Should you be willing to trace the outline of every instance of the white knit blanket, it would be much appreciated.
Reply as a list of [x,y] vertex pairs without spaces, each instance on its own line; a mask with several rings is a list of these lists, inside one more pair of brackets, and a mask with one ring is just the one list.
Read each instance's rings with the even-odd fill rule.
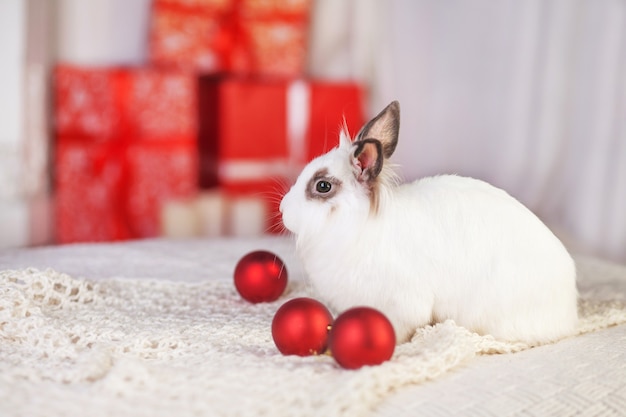
[[[305,357],[283,356],[275,349],[269,329],[276,309],[289,298],[308,294],[305,286],[298,282],[291,283],[285,296],[273,303],[252,305],[242,300],[228,280],[208,280],[197,283],[187,283],[138,279],[79,279],[51,270],[21,269],[0,271],[0,415],[25,416],[201,416],[222,415],[245,416],[312,416],[365,415],[391,393],[402,387],[435,378],[479,355],[515,352],[529,348],[523,344],[510,344],[474,334],[450,321],[419,330],[409,343],[398,346],[392,360],[381,365],[353,371],[343,370],[328,356]],[[583,291],[580,306],[581,319],[579,334],[626,323],[626,306],[623,295],[612,298],[593,291]]]

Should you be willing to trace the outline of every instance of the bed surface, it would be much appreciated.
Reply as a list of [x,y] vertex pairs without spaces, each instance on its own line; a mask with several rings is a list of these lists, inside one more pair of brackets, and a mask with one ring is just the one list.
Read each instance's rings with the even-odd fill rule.
[[[272,351],[271,341],[264,324],[287,298],[307,294],[303,271],[294,254],[290,238],[267,237],[250,239],[194,240],[149,240],[104,244],[85,244],[0,251],[0,269],[5,279],[12,274],[22,277],[7,296],[29,297],[23,280],[51,277],[80,285],[86,282],[102,283],[99,297],[109,294],[111,300],[134,300],[138,292],[153,291],[170,294],[172,299],[162,305],[161,318],[171,313],[176,322],[163,321],[165,327],[174,323],[180,328],[205,329],[202,316],[171,307],[193,300],[197,291],[205,291],[205,298],[197,299],[220,304],[217,296],[230,300],[216,310],[230,326],[227,311],[232,311],[252,330],[249,337],[235,341],[245,360],[258,358],[244,386],[229,369],[236,367],[237,355],[227,354],[222,364],[197,364],[198,384],[205,384],[203,377],[223,380],[233,387],[216,386],[212,403],[209,383],[205,398],[200,390],[189,396],[153,402],[149,398],[184,372],[173,373],[164,357],[133,356],[130,361],[112,340],[106,353],[107,366],[95,377],[72,376],[88,366],[71,355],[58,359],[68,376],[63,378],[39,365],[51,358],[38,358],[36,350],[15,342],[9,305],[0,310],[0,415],[84,415],[85,407],[90,407],[89,415],[166,415],[176,409],[176,415],[260,415],[366,415],[370,416],[525,415],[624,415],[626,411],[626,295],[626,268],[587,257],[576,257],[579,273],[579,288],[583,298],[603,308],[590,307],[583,334],[552,344],[512,353],[484,354],[488,351],[519,350],[477,338],[448,323],[424,332],[406,347],[399,347],[392,363],[357,371],[340,370],[329,357],[313,358],[284,357]],[[288,293],[276,303],[249,307],[235,299],[231,283],[234,265],[247,252],[259,249],[273,250],[286,262],[291,283]],[[29,309],[55,331],[75,314],[83,315],[90,310],[65,311],[31,304]],[[144,373],[144,385],[129,395],[111,391],[113,377],[123,371]],[[159,304],[155,300],[145,305],[128,305],[111,314],[111,318],[136,315],[138,323]],[[456,355],[453,344],[470,342],[492,347]],[[434,364],[440,353],[449,356],[447,366],[421,373],[420,364]],[[98,307],[102,318],[118,304],[104,305]],[[300,379],[283,391],[276,390],[290,378]],[[451,345],[445,348],[436,338],[448,337]],[[209,350],[228,350],[228,346],[210,345]],[[109,389],[98,398],[99,386]],[[40,272],[24,272],[25,268],[37,268]],[[268,399],[262,402],[265,385]],[[417,369],[414,379],[406,375]],[[40,393],[33,399],[31,388]],[[207,358],[221,360],[209,352]],[[30,368],[23,363],[32,359]],[[416,362],[415,356],[427,358]],[[118,381],[114,387],[126,386]]]

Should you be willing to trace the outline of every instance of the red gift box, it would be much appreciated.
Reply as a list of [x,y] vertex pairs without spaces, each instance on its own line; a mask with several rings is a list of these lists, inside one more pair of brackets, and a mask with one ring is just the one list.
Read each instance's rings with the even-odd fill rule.
[[286,2],[278,0],[240,0],[237,9],[238,14],[234,25],[235,39],[231,59],[231,70],[236,73],[243,74],[258,74],[289,77],[298,76],[304,73],[306,57],[311,0],[295,0]]
[[336,146],[341,128],[344,124],[353,136],[364,123],[362,88],[355,83],[332,83],[313,81],[295,81],[275,80],[262,82],[232,78],[224,79],[208,77],[201,77],[199,103],[200,109],[199,143],[200,161],[200,185],[205,188],[219,186],[227,192],[239,194],[243,191],[266,199],[269,205],[269,228],[277,210],[281,192],[285,191],[306,162]]
[[200,82],[199,106],[200,110],[199,141],[201,180],[202,187],[209,187],[240,179],[256,179],[277,174],[287,175],[295,173],[290,168],[299,169],[313,157],[320,155],[336,145],[341,127],[345,124],[351,134],[355,134],[364,121],[362,89],[356,83],[333,83],[313,81],[256,81],[232,78],[201,77]]
[[126,197],[126,214],[130,225],[131,235],[135,237],[153,237],[161,234],[160,223],[161,207],[165,201],[194,196],[198,190],[198,164],[197,147],[195,141],[180,141],[145,144],[134,144],[129,146],[126,156],[128,165],[129,179]]
[[136,143],[128,142],[88,143],[83,140],[72,140],[63,137],[58,143],[55,162],[56,178],[55,209],[57,242],[62,243],[85,241],[104,241],[157,236],[161,234],[160,219],[161,206],[167,200],[193,196],[197,191],[197,159],[195,142],[169,141]]
[[194,74],[180,71],[167,71],[144,68],[127,69],[119,68],[85,68],[62,65],[55,68],[54,75],[54,121],[57,135],[77,138],[84,138],[90,141],[106,141],[125,136],[131,136],[137,139],[158,140],[177,138],[194,138],[197,131],[197,80]]
[[197,148],[197,78],[191,74],[140,69],[84,69],[62,66],[55,70],[55,98],[56,152],[55,158],[56,222],[57,241],[62,242],[116,240],[160,235],[159,222],[160,207],[165,200],[193,195],[197,188],[198,157]]
[[233,7],[233,0],[199,0],[193,1],[171,0],[155,0],[152,7],[149,40],[149,49],[150,61],[155,65],[181,68],[189,70],[197,70],[201,72],[218,72],[228,69],[228,53],[233,41],[231,30]]
[[66,139],[58,142],[55,155],[55,229],[57,242],[64,243],[82,241],[101,241],[126,239],[131,237],[129,228],[123,216],[123,200],[121,196],[125,179],[122,158],[117,157],[115,150],[107,143],[96,143],[88,144],[83,140],[71,141]]
[[154,0],[152,8],[149,42],[150,59],[153,65],[175,67],[194,70],[204,73],[228,72],[245,75],[298,76],[304,72],[311,0],[294,0],[286,2],[275,0],[207,0],[203,1],[167,0]]

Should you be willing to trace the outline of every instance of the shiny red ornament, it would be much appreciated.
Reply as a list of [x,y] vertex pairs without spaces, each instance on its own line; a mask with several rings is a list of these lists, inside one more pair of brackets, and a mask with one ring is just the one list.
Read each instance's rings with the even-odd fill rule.
[[369,307],[356,307],[346,311],[337,317],[329,334],[329,348],[334,358],[341,367],[348,369],[357,369],[366,365],[377,365],[392,358],[396,343],[395,333],[391,323],[384,314],[377,310]]
[[234,271],[234,283],[237,290],[242,297],[246,300],[253,303],[268,302],[278,299],[283,293],[286,287],[288,279],[288,274],[285,266],[282,260],[276,255],[267,251],[256,251],[249,253],[239,260]]
[[331,313],[322,303],[310,298],[303,297],[290,300],[281,306],[277,311],[273,319],[271,328],[274,341],[279,351],[285,355],[293,355],[306,356],[324,353],[327,349],[328,331],[333,319]]

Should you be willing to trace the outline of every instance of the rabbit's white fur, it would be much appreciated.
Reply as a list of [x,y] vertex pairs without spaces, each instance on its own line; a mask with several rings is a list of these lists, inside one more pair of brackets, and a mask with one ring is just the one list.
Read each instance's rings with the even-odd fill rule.
[[[418,327],[449,319],[479,334],[490,334],[498,339],[539,344],[556,340],[573,333],[577,320],[576,266],[564,246],[533,213],[504,191],[476,179],[447,175],[426,178],[400,185],[386,159],[395,149],[395,141],[389,150],[384,148],[394,137],[388,138],[390,119],[399,118],[399,107],[395,101],[361,131],[353,143],[344,130],[338,147],[310,162],[281,203],[284,226],[296,235],[297,251],[314,290],[336,313],[358,305],[367,305],[381,310],[392,322],[399,343],[407,341]],[[371,157],[360,160],[355,153],[358,143],[376,134],[383,147],[371,146]],[[316,175],[324,179],[332,179],[336,194],[328,199],[313,189]],[[375,153],[383,149],[386,154],[379,173],[370,172],[374,178],[362,178]],[[395,140],[400,125],[395,123]],[[395,106],[395,114],[390,114],[390,106]]]

